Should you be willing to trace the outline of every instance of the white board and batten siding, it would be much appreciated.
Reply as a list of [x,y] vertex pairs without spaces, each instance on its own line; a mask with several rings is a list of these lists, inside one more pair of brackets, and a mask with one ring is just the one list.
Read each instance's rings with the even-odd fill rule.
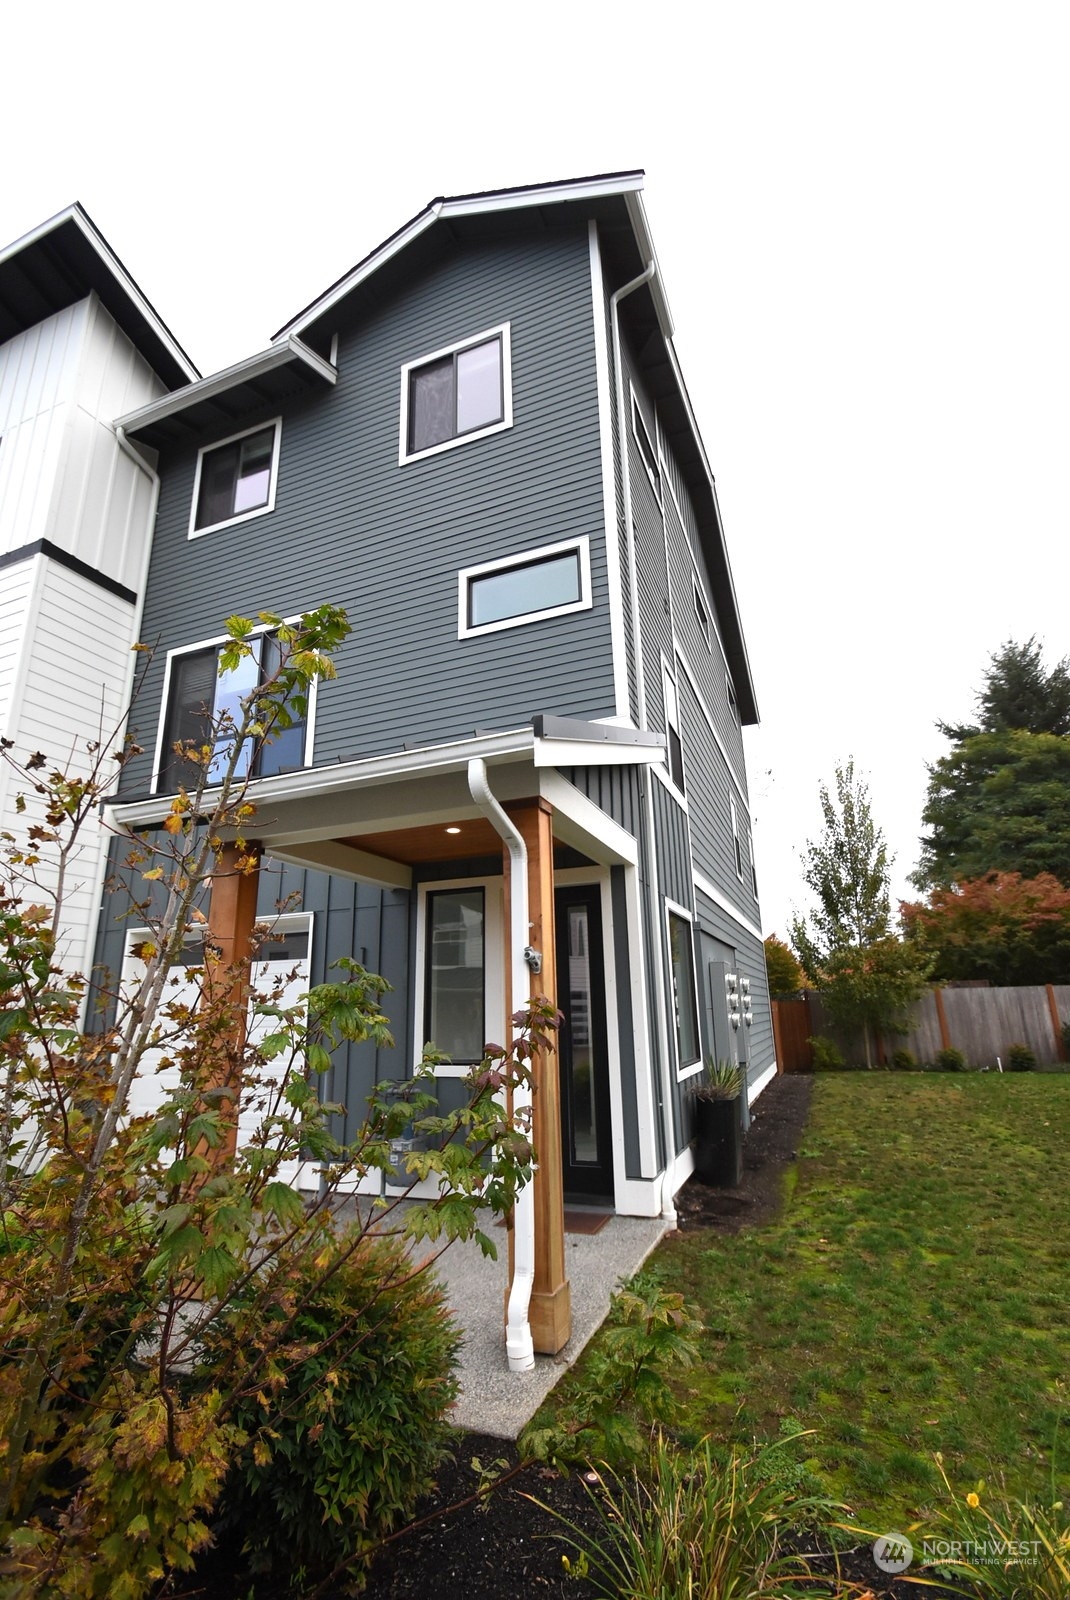
[[[136,597],[143,589],[151,544],[152,479],[118,447],[111,419],[158,396],[165,388],[94,294],[0,345],[0,558],[44,540]],[[0,567],[0,734],[13,740],[20,758],[40,749],[51,764],[84,773],[88,764],[87,742],[104,738],[114,742],[129,694],[138,604],[39,550],[25,559]],[[93,821],[74,867],[64,918],[66,936],[61,958],[68,967],[88,970],[104,852],[104,835]],[[34,816],[15,812],[18,778],[6,766],[0,767],[0,828],[21,837]]]

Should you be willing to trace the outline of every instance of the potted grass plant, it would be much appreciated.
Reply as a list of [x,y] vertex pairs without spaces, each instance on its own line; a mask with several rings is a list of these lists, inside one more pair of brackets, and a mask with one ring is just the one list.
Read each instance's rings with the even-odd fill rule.
[[741,1100],[743,1079],[740,1068],[727,1060],[715,1061],[711,1058],[692,1092],[693,1112],[695,1175],[700,1181],[713,1186],[738,1187],[742,1179],[743,1165]]

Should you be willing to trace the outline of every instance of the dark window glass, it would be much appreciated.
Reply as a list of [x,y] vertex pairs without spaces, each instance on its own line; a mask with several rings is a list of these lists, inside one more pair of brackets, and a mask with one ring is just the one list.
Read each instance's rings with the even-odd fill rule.
[[697,584],[693,587],[695,611],[700,632],[706,644],[710,645],[710,621]]
[[204,451],[201,458],[200,484],[195,524],[196,529],[203,529],[266,505],[269,498],[275,427],[269,427],[214,449]]
[[[209,781],[221,781],[227,767],[233,731],[241,721],[241,701],[256,690],[257,685],[276,671],[278,646],[273,639],[260,636],[250,641],[251,653],[236,669],[219,674],[220,646],[173,657],[172,663],[159,791],[170,794],[182,786],[191,788],[197,780],[197,765],[174,749],[175,744],[215,745],[208,772]],[[280,730],[257,753],[251,741],[247,741],[235,766],[235,777],[265,776],[304,765],[306,721],[302,713],[288,729]]]
[[484,891],[478,888],[428,893],[427,901],[426,1037],[455,1063],[474,1064],[482,1059],[485,1025]]
[[736,696],[733,683],[731,677],[726,675],[726,695],[729,708],[738,722],[738,709]]
[[668,735],[670,774],[673,782],[682,794],[686,793],[681,739],[677,729],[669,725]]
[[700,1051],[694,975],[694,965],[691,924],[683,918],[670,912],[669,917],[670,954],[679,1066],[682,1068],[693,1064],[700,1059]]
[[573,550],[560,555],[471,578],[468,587],[468,618],[470,628],[578,602],[583,598],[579,553]]
[[633,397],[633,418],[636,437],[644,465],[656,492],[660,492],[660,473],[656,453],[638,406]]
[[504,415],[502,369],[502,341],[496,338],[465,349],[411,371],[409,378],[408,451],[416,453],[501,421]]

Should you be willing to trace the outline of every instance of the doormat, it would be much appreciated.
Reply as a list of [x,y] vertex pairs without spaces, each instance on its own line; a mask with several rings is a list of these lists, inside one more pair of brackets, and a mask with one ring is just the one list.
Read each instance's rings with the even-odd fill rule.
[[[605,1226],[613,1213],[565,1207],[564,1213],[564,1227],[566,1233],[585,1235],[595,1235]],[[502,1229],[506,1226],[504,1219],[497,1221],[495,1226]]]

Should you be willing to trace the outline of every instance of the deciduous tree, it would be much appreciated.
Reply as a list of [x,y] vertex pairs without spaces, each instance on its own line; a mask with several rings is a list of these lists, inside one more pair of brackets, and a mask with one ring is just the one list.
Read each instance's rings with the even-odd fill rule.
[[1021,874],[993,872],[982,878],[932,890],[927,903],[904,904],[901,909],[908,932],[934,955],[936,978],[954,980],[987,979],[998,985],[1035,984],[1070,981],[1070,891],[1048,873],[1025,879]]
[[776,998],[789,998],[798,994],[804,986],[804,975],[797,959],[790,947],[776,935],[770,935],[764,942],[766,964],[770,995]]

